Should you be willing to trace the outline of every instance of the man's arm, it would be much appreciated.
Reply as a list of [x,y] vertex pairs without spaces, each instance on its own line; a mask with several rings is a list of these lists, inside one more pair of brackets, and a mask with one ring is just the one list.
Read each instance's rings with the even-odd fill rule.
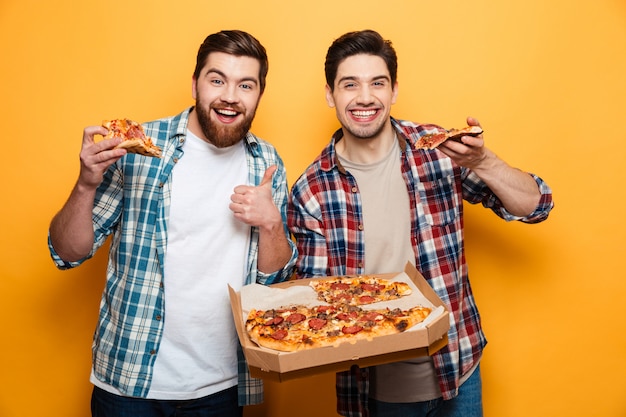
[[286,236],[282,217],[272,198],[272,176],[278,167],[272,166],[267,169],[259,186],[252,186],[242,185],[236,187],[229,206],[237,219],[251,226],[259,227],[259,248],[257,266],[260,271],[268,274],[279,270],[285,266],[291,258],[292,251]]
[[[516,216],[522,217],[527,216],[533,212],[539,203],[541,195],[538,185],[531,175],[509,165],[490,150],[484,146],[484,141],[481,135],[477,137],[464,136],[461,144],[451,141],[445,142],[438,147],[458,164],[472,170],[491,190],[500,200],[508,212]],[[466,120],[469,125],[479,126],[478,121],[470,117]]]
[[107,129],[97,126],[85,127],[80,155],[80,173],[77,181],[68,199],[62,208],[52,219],[49,230],[52,246],[61,259],[69,262],[78,261],[89,254],[93,246],[94,235],[92,219],[92,213],[96,191],[98,186],[102,181],[105,170],[127,152],[122,149],[112,149],[122,140],[116,139],[95,143],[93,136],[97,134],[106,135]]

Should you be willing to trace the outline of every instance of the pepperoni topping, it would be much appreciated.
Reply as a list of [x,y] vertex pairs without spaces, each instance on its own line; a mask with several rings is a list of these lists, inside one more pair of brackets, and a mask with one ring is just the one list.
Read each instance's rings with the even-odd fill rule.
[[352,297],[352,295],[346,292],[342,292],[335,295],[333,297],[334,302],[338,302],[341,303],[342,301],[343,300],[350,301]]
[[368,312],[364,313],[360,318],[359,316],[359,321],[366,321],[364,322],[371,321],[375,321],[380,318],[380,313],[378,312],[372,311],[374,312]]
[[278,340],[283,340],[288,334],[287,330],[283,329],[280,329],[274,332],[270,335],[273,339]]
[[327,322],[327,320],[318,318],[313,318],[308,321],[309,328],[310,328],[314,330],[319,330],[325,326]]
[[282,316],[276,316],[265,322],[265,325],[269,326],[276,325],[277,325],[283,322],[283,320],[284,320]]
[[361,283],[360,288],[364,291],[373,292],[377,292],[382,291],[385,287],[382,285],[377,284]]
[[360,326],[345,326],[342,328],[342,332],[345,334],[355,334],[359,332],[364,329]]
[[127,133],[127,137],[132,138],[143,138],[146,136],[145,135],[142,130],[138,127],[134,125],[131,125],[128,129]]
[[357,318],[358,316],[358,312],[356,311],[352,311],[348,313],[343,312],[336,315],[336,318],[339,320],[346,321]]
[[346,313],[340,313],[336,315],[336,318],[339,320],[349,320],[350,318],[348,314]]
[[295,324],[304,321],[306,318],[307,317],[303,314],[299,313],[291,313],[286,319],[287,322],[293,324]]
[[367,295],[365,295],[359,297],[359,302],[362,304],[367,304],[372,303],[376,301],[375,297]]
[[331,284],[331,289],[334,290],[340,290],[344,291],[350,289],[350,285],[346,283],[338,282],[336,282]]

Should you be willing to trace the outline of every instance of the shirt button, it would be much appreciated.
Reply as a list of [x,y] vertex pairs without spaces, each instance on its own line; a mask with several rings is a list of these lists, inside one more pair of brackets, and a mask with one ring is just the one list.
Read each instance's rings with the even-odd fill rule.
[[357,187],[355,186],[353,187],[352,188],[352,192],[355,193],[358,191]]
[[179,161],[179,158],[173,158],[173,162],[176,163]]
[[152,349],[151,351],[150,349],[150,354],[152,355],[156,354],[156,350]]
[[359,268],[363,268],[363,263],[361,262],[358,263]]
[[359,223],[358,228],[361,232],[363,230],[363,226],[364,225],[360,224]]
[[162,182],[161,183],[160,181],[159,186],[161,189],[164,185],[164,183]]
[[154,318],[158,321],[160,321],[162,317],[161,315],[158,315]]

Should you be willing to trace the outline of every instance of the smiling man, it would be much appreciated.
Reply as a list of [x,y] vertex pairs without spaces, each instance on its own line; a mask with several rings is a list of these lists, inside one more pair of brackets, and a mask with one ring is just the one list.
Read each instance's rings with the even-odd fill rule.
[[[545,220],[553,206],[551,190],[539,177],[511,167],[486,148],[482,137],[463,137],[460,143],[449,141],[432,150],[416,149],[416,142],[424,135],[444,131],[441,127],[394,119],[390,114],[398,94],[396,53],[391,44],[372,30],[347,33],[333,42],[326,55],[326,103],[334,108],[341,127],[292,188],[288,213],[288,224],[298,243],[297,277],[357,275],[403,271],[408,260],[417,266],[452,314],[448,345],[433,356],[362,369],[355,366],[351,371],[337,374],[338,412],[345,416],[419,417],[436,415],[444,417],[477,417],[483,415],[479,363],[486,341],[468,278],[463,237],[463,199],[473,204],[481,203],[503,219],[534,223]],[[468,117],[467,124],[479,126],[475,119]]]
[[230,308],[227,285],[237,289],[252,283],[270,284],[290,277],[297,254],[286,227],[287,185],[284,164],[272,145],[248,132],[264,89],[269,65],[264,47],[250,34],[234,30],[210,34],[199,48],[191,87],[196,104],[178,115],[143,124],[146,133],[162,151],[161,159],[134,154],[115,148],[120,139],[94,141],[95,135],[106,135],[107,129],[95,125],[84,129],[79,178],[68,200],[49,225],[49,248],[54,261],[61,270],[78,266],[91,257],[112,234],[106,283],[93,345],[92,384],[92,415],[96,417],[211,416],[242,416],[244,405],[262,402],[262,382],[250,379],[240,350]]

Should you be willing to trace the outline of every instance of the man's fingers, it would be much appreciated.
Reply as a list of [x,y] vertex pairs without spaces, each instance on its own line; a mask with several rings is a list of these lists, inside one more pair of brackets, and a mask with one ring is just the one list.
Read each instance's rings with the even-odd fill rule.
[[471,126],[480,126],[480,124],[478,120],[470,116],[468,116],[466,120],[468,125]]
[[100,135],[104,136],[108,133],[107,129],[101,126],[89,126],[84,129],[83,136],[83,143],[86,144],[95,143],[95,138],[94,140],[95,135]]

